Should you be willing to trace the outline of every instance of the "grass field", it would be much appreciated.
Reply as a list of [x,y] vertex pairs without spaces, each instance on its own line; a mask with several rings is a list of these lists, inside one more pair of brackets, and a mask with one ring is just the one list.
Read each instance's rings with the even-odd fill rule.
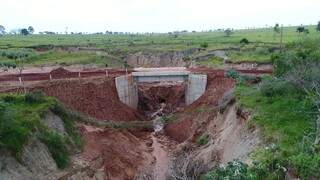
[[[30,57],[27,63],[32,65],[55,64],[95,64],[99,65],[110,64],[115,67],[122,65],[121,61],[129,54],[140,52],[168,52],[185,50],[195,48],[200,48],[200,44],[207,42],[208,46],[202,53],[209,52],[216,49],[221,49],[233,47],[241,48],[241,51],[231,51],[227,52],[232,62],[246,61],[253,62],[270,62],[270,53],[265,49],[279,47],[280,38],[280,34],[275,34],[272,28],[263,28],[251,30],[235,30],[231,36],[227,37],[222,31],[187,33],[175,35],[165,34],[135,35],[108,35],[102,34],[80,35],[30,35],[26,36],[18,35],[10,35],[0,36],[0,50],[5,50],[18,51],[22,49],[32,49],[34,56]],[[283,42],[287,43],[307,38],[320,38],[320,32],[316,31],[315,26],[307,26],[310,32],[309,34],[300,34],[296,32],[296,27],[285,27],[283,31]],[[60,52],[54,47],[83,47],[97,51],[102,51],[106,52],[107,56],[96,53],[80,52],[76,52],[68,53]],[[244,38],[248,39],[250,43],[247,45],[241,45],[240,40]],[[0,62],[7,62],[11,60],[4,56],[0,56]],[[34,50],[40,49],[51,50],[48,52],[40,52]]]

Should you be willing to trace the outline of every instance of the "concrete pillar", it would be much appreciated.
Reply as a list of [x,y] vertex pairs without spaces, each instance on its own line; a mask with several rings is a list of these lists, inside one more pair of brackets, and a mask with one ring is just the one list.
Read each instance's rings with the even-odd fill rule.
[[121,102],[135,109],[137,108],[138,104],[138,91],[137,86],[134,82],[132,76],[121,76],[115,78],[116,87],[118,94],[118,96]]
[[188,81],[188,83],[185,95],[185,99],[186,105],[190,105],[191,104],[204,94],[207,84],[207,75],[195,74],[189,74]]

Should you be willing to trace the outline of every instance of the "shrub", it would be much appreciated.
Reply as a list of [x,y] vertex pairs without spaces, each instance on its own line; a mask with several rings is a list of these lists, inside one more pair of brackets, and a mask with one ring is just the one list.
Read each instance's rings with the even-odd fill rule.
[[183,60],[183,61],[187,62],[193,59],[189,56],[186,56],[182,58]]
[[305,153],[301,153],[296,156],[291,157],[290,159],[291,163],[298,174],[302,177],[310,178],[314,176],[315,177],[320,177],[320,170],[319,172],[320,166],[320,155],[310,155]]
[[225,72],[225,76],[231,78],[235,79],[239,78],[240,75],[239,74],[236,70],[230,69],[232,70],[228,70]]
[[200,47],[203,48],[207,48],[208,47],[208,43],[206,42],[204,42],[200,44]]
[[3,67],[12,68],[16,68],[16,64],[12,62],[0,62],[0,68]]
[[[69,146],[69,144],[73,145],[74,142],[77,145],[81,145],[81,140],[78,134],[70,117],[71,116],[62,106],[58,106],[56,101],[52,98],[47,98],[39,91],[37,92],[28,93],[25,95],[14,95],[6,94],[0,96],[0,149],[5,149],[10,152],[19,160],[24,146],[28,141],[30,137],[38,137],[48,148],[59,168],[63,168],[67,166],[69,161],[69,154],[68,147],[72,148],[75,146]],[[42,123],[41,118],[42,113],[48,111],[48,107],[57,110],[54,112],[59,112],[64,123],[67,134],[63,136],[51,131]],[[57,108],[53,108],[55,104]]]
[[4,101],[0,100],[0,113],[4,111],[7,105]]
[[268,55],[270,53],[268,48],[261,47],[257,47],[255,50],[256,53],[262,55]]
[[241,180],[254,179],[255,175],[250,173],[248,170],[248,165],[239,161],[235,160],[235,161],[230,162],[225,166],[222,165],[218,166],[208,173],[203,177],[203,180],[209,180],[216,179],[220,180],[225,179],[234,179]]
[[20,100],[19,96],[18,96],[11,94],[7,94],[5,95],[2,97],[1,97],[4,102],[9,103],[18,102]]
[[269,78],[271,79],[264,79],[260,85],[260,91],[262,94],[263,95],[267,97],[272,97],[278,95],[283,95],[288,91],[287,87],[288,89],[289,84],[283,80],[274,78]]
[[29,92],[25,94],[25,101],[28,103],[41,103],[45,101],[45,96],[43,92],[41,91],[32,91],[34,92]]
[[306,40],[292,43],[288,44],[288,48],[291,49],[281,53],[272,55],[272,59],[274,66],[274,74],[278,77],[282,77],[288,74],[288,72],[292,70],[294,68],[300,65],[304,65],[308,63],[319,63],[320,61],[320,53],[318,48],[320,45],[320,39],[316,39],[318,40]]
[[243,44],[249,44],[250,43],[248,39],[244,38],[240,40],[240,43]]
[[0,55],[3,57],[7,57],[8,59],[12,59],[23,58],[32,57],[36,55],[34,51],[29,49],[21,49],[17,50],[0,50]]
[[40,139],[43,143],[45,143],[49,150],[58,167],[61,169],[65,168],[68,165],[69,161],[69,154],[67,148],[66,148],[64,140],[62,136],[58,134],[53,132],[46,131],[41,134]]
[[197,139],[196,143],[200,146],[205,145],[209,142],[209,135],[207,134],[201,136]]
[[35,113],[29,112],[26,119],[16,114],[16,112],[12,111],[6,111],[6,112],[1,115],[0,113],[0,117],[1,119],[0,122],[0,147],[3,148],[7,149],[12,152],[15,157],[18,158],[20,157],[20,154],[25,143],[27,142],[28,138],[32,132],[36,130],[36,128],[39,124],[40,120],[40,117]]
[[75,127],[73,119],[76,118],[72,116],[61,103],[56,100],[55,101],[51,107],[50,109],[53,113],[57,115],[63,120],[66,131],[72,139],[76,146],[76,147],[80,148],[82,146],[82,142],[80,137],[75,128]]

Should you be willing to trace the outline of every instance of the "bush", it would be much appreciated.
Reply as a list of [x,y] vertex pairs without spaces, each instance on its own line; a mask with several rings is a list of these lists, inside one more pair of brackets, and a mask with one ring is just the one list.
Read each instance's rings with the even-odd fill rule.
[[61,103],[57,101],[55,101],[50,109],[53,113],[57,115],[63,120],[66,131],[72,139],[76,146],[76,147],[80,148],[82,146],[82,142],[80,137],[75,128],[74,122],[73,119],[75,117],[71,116],[71,115]]
[[286,94],[288,91],[289,86],[290,86],[286,81],[279,79],[273,78],[269,78],[271,79],[264,79],[260,85],[260,91],[262,94],[263,95],[267,97],[272,97],[277,95],[280,96]]
[[7,105],[4,101],[0,100],[0,113],[4,112],[4,110],[5,110]]
[[206,145],[209,141],[209,135],[207,134],[205,135],[203,135],[198,138],[196,142],[199,146]]
[[8,94],[2,97],[3,101],[9,103],[18,101],[19,98],[17,96],[10,94]]
[[268,55],[270,53],[268,48],[261,47],[257,47],[255,50],[256,53],[262,55]]
[[207,48],[208,47],[208,43],[206,42],[204,42],[200,44],[200,47],[203,48]]
[[20,50],[16,49],[18,50],[0,50],[0,55],[3,57],[7,57],[8,59],[12,59],[23,58],[32,57],[36,55],[34,51],[29,49],[18,49]]
[[41,134],[40,139],[43,143],[45,143],[49,150],[58,167],[61,169],[65,168],[68,165],[69,161],[69,154],[67,148],[66,148],[64,140],[62,136],[58,134],[53,132],[46,131]]
[[254,174],[251,174],[248,170],[248,165],[239,161],[235,160],[236,161],[228,162],[227,166],[222,166],[224,165],[218,166],[208,173],[201,179],[206,180],[210,180],[215,179],[219,180],[226,179],[235,179],[239,180],[256,179]]
[[245,38],[244,38],[240,40],[240,43],[243,44],[249,44],[249,40]]
[[16,68],[16,64],[12,62],[0,62],[0,68],[3,67],[12,68]]
[[34,92],[29,92],[25,94],[25,101],[28,103],[41,103],[45,101],[45,96],[43,92],[41,91],[32,91]]
[[225,72],[225,76],[231,78],[236,79],[240,77],[239,73],[235,70],[231,69],[232,70],[228,70]]
[[292,165],[296,171],[300,176],[301,177],[309,177],[307,178],[316,177],[320,177],[320,170],[319,172],[320,166],[320,155],[310,155],[305,153],[301,153],[296,156],[291,157],[290,160]]
[[[38,137],[48,148],[59,168],[63,168],[67,166],[69,161],[69,152],[67,147],[73,148],[75,146],[69,146],[69,144],[73,145],[74,142],[79,148],[81,144],[81,140],[70,117],[71,115],[61,106],[57,105],[57,102],[52,98],[45,97],[40,91],[36,92],[28,93],[25,95],[14,95],[6,94],[0,96],[0,149],[5,149],[10,152],[19,160],[24,146],[28,141],[30,137]],[[55,112],[59,112],[58,116],[63,120],[67,134],[63,136],[51,131],[45,126],[41,120],[41,116],[43,112],[47,112],[49,107],[56,110]]]
[[318,40],[308,40],[291,43],[288,46],[289,50],[286,51],[282,53],[272,55],[272,59],[274,66],[274,74],[278,77],[282,77],[287,75],[289,71],[290,71],[294,68],[300,65],[304,65],[308,63],[320,63],[320,52],[318,48],[320,45],[320,39],[316,39]]
[[10,150],[8,151],[12,152],[15,157],[19,159],[20,158],[20,154],[22,150],[24,145],[27,141],[31,133],[37,129],[36,127],[38,126],[40,121],[40,117],[35,113],[31,112],[28,112],[27,118],[22,117],[16,114],[16,112],[12,111],[8,110],[10,111],[5,111],[5,113],[0,113],[0,148],[4,148]]

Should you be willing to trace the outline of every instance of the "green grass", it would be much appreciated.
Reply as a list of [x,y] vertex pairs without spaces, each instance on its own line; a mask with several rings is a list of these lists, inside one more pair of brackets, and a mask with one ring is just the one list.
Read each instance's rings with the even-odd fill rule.
[[[279,43],[279,35],[274,38],[273,28],[260,28],[262,29],[244,30],[236,30],[232,36],[226,38],[224,33],[219,31],[190,33],[180,34],[175,38],[167,34],[139,35],[32,35],[28,36],[8,35],[0,37],[0,48],[19,48],[43,45],[66,46],[88,46],[101,48],[105,49],[105,48],[138,49],[142,48],[159,49],[157,50],[166,49],[173,49],[173,50],[186,48],[187,47],[200,47],[200,44],[208,43],[208,48],[213,47],[223,47],[223,44],[230,44],[239,43],[242,38],[247,38],[250,42],[255,43],[261,42],[268,43]],[[296,27],[284,27],[284,36],[283,41],[286,43],[295,41],[305,37],[305,36],[314,37],[320,37],[320,33],[315,31],[315,26],[305,26],[310,30],[310,34],[306,35],[296,33]]]
[[202,60],[197,62],[197,64],[202,66],[209,67],[223,67],[224,61],[222,58],[216,57],[212,57],[207,60]]
[[[120,60],[115,57],[107,55],[99,55],[95,53],[83,52],[77,52],[57,51],[52,50],[47,52],[41,53],[35,53],[31,56],[26,58],[25,59],[24,61],[27,66],[33,66],[54,65],[62,65],[83,64],[94,64],[100,66],[105,66],[107,63],[109,67],[118,67],[122,65],[121,60]],[[15,59],[10,59],[6,57],[0,56],[0,62],[3,63],[15,63]]]
[[[73,143],[78,147],[82,146],[80,137],[76,131],[72,120],[65,111],[58,103],[55,99],[43,96],[41,93],[29,93],[25,95],[2,94],[0,97],[0,148],[8,150],[10,152],[19,160],[24,146],[31,137],[38,137],[48,148],[59,168],[65,168],[68,164],[69,153],[67,149],[68,145],[70,148]],[[49,129],[43,124],[42,119],[48,110],[56,110],[63,121],[66,131],[68,135],[64,136],[58,134],[52,130]]]
[[246,62],[263,63],[271,63],[271,53],[265,54],[261,54],[254,51],[238,51],[240,52],[234,51],[229,51],[227,54],[227,55],[230,59],[230,61],[235,63],[240,62]]
[[290,151],[295,150],[291,147],[297,144],[297,140],[301,140],[303,136],[308,134],[313,131],[314,122],[311,120],[314,118],[312,109],[313,107],[308,101],[307,99],[302,99],[296,94],[290,94],[282,96],[271,97],[267,97],[261,94],[257,87],[248,87],[243,85],[238,87],[236,92],[240,106],[244,106],[254,112],[253,120],[261,127],[262,127],[267,139],[269,139],[281,143],[285,148],[286,146],[286,151]]
[[[36,52],[35,57],[30,58],[27,64],[35,65],[56,64],[96,64],[101,65],[106,64],[111,64],[111,67],[120,67],[122,64],[122,59],[128,55],[138,52],[168,52],[185,50],[195,48],[200,48],[202,43],[208,45],[204,53],[217,49],[242,46],[239,41],[244,38],[249,40],[250,44],[245,46],[251,46],[259,45],[263,47],[275,46],[279,46],[280,39],[278,33],[275,37],[272,27],[250,30],[236,30],[230,37],[226,37],[224,33],[220,31],[190,33],[180,34],[176,37],[168,34],[136,35],[105,35],[101,34],[95,35],[31,35],[27,36],[15,35],[6,35],[0,37],[0,50],[12,50],[17,51],[20,49],[31,49],[39,47],[46,47],[50,51],[44,53]],[[270,54],[262,54],[253,50],[248,51],[234,52],[230,52],[231,60],[235,62],[239,61],[262,62],[270,62]],[[320,32],[316,32],[315,26],[306,26],[311,32],[307,35],[296,33],[296,27],[285,27],[283,41],[285,44],[309,37],[313,39],[320,38]],[[81,52],[63,52],[55,50],[54,47],[89,47],[103,50],[109,54],[104,56],[93,53]],[[204,62],[204,65],[213,66],[220,65],[218,62]],[[0,62],[6,62],[10,60],[4,57],[0,57]]]
[[[320,168],[320,150],[311,143],[314,138],[315,128],[315,108],[308,98],[302,93],[290,88],[291,87],[285,85],[275,90],[275,94],[270,94],[270,91],[266,94],[256,86],[238,85],[236,89],[236,96],[239,107],[248,109],[253,113],[248,125],[258,126],[262,131],[264,143],[271,147],[264,149],[257,150],[253,155],[253,159],[259,162],[261,166],[263,166],[265,171],[270,171],[266,173],[265,177],[274,177],[270,179],[273,179],[280,176],[281,168],[276,170],[276,166],[290,168],[294,169],[295,173],[303,179],[320,176],[319,172],[315,169]],[[268,165],[273,164],[271,169]],[[276,86],[276,84],[272,84],[272,86]]]

